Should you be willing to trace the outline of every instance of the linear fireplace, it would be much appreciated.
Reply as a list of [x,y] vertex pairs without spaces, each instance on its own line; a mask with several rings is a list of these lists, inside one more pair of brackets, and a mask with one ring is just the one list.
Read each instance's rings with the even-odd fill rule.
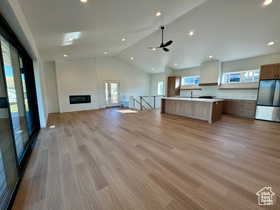
[[70,104],[80,104],[87,103],[91,103],[91,96],[89,95],[71,95],[73,96],[69,96]]

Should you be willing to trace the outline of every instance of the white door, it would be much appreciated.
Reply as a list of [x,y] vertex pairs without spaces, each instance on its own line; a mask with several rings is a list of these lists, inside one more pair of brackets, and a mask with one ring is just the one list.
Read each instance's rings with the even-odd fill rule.
[[106,105],[107,107],[118,106],[120,105],[120,101],[119,98],[120,94],[119,90],[120,88],[120,84],[119,82],[107,81],[105,83],[105,93]]

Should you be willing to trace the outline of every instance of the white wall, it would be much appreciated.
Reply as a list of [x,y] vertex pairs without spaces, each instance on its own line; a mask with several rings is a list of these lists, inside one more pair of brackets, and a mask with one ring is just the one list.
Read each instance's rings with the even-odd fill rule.
[[130,64],[116,58],[112,57],[102,57],[96,59],[96,67],[98,74],[99,83],[100,97],[100,107],[105,107],[105,96],[104,81],[109,80],[113,80],[120,81],[120,85],[121,101],[129,102],[129,96],[144,96],[149,95],[150,79],[150,75],[135,67]]
[[168,77],[174,75],[173,70],[169,69],[171,68],[167,68],[166,67],[165,72],[161,73],[151,74],[150,81],[150,91],[149,91],[151,96],[155,96],[158,95],[157,90],[158,81],[159,81],[163,80],[164,82],[164,88],[165,96],[167,93],[167,79]]
[[55,113],[59,112],[59,108],[57,88],[57,83],[55,67],[55,62],[53,61],[47,61],[49,62],[44,62],[43,66],[44,72],[44,77],[46,85],[46,106],[48,114],[51,113]]
[[[173,70],[167,68],[163,73],[151,74],[150,79],[150,91],[149,89],[150,96],[157,96],[158,94],[158,89],[157,91],[158,85],[158,81],[164,81],[164,92],[166,96],[167,94],[167,81],[168,77],[173,75]],[[159,108],[161,103],[161,99],[162,98],[158,97],[156,99],[156,108]],[[152,101],[155,99],[151,98],[147,100],[149,100],[150,104],[151,104],[155,103]]]
[[280,63],[280,53],[276,53],[278,54],[272,54],[261,56],[254,57],[250,58],[243,59],[232,61],[230,61],[222,63],[222,66],[223,72],[230,72],[244,70],[249,70],[260,69],[260,66],[268,64],[279,63]]
[[[56,69],[57,83],[59,103],[60,112],[66,112],[96,109],[99,107],[99,102],[97,84],[98,80],[97,76],[96,67],[95,68],[96,63],[94,59],[82,59],[84,60],[70,61],[62,61],[56,62]],[[69,95],[84,95],[92,95],[92,103],[88,104],[76,104],[70,105],[69,100]]]
[[156,74],[152,74],[150,80],[150,87],[151,87],[150,91],[150,95],[153,96],[158,95],[157,89],[158,81],[164,81],[164,92],[166,93],[167,82],[167,78],[168,76],[164,73],[160,73]]
[[[120,83],[120,87],[121,101],[129,102],[129,96],[136,96],[145,95],[149,94],[149,88],[150,76],[139,69],[114,57],[99,57],[101,58],[84,59],[68,61],[56,61],[56,74],[59,103],[60,112],[68,112],[75,111],[96,109],[105,107],[105,96],[104,81],[108,80],[119,81]],[[77,94],[86,94],[92,96],[92,103],[88,104],[82,104],[70,105],[69,100],[69,95],[75,95]]]

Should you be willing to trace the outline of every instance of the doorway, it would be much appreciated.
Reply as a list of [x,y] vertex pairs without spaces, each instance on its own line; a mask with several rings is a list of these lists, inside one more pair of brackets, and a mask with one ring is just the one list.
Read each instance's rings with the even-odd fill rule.
[[105,81],[105,91],[106,107],[109,107],[120,106],[120,82],[112,81]]

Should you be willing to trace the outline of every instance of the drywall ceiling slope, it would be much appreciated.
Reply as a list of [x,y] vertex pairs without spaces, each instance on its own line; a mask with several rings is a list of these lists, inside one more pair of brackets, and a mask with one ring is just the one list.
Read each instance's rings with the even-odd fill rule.
[[[232,1],[218,0],[209,0],[174,21],[167,26],[166,35],[166,40],[173,39],[175,42],[170,53],[165,53],[161,51],[152,51],[147,49],[147,47],[159,45],[160,31],[155,32],[146,38],[140,41],[134,45],[122,51],[119,55],[121,58],[133,63],[140,68],[152,73],[162,72],[168,66],[174,69],[182,69],[200,65],[204,61],[211,55],[216,59],[223,61],[233,60],[278,52],[280,51],[280,29],[279,25],[280,15],[280,1],[275,1],[269,6],[265,8],[261,7],[262,0],[236,0]],[[272,40],[276,41],[275,45],[270,47],[265,44]],[[195,30],[195,35],[191,37],[187,35],[190,30]],[[131,56],[135,57],[133,61],[129,59]]]
[[[158,10],[164,11],[164,22],[168,23],[205,1],[205,0],[133,0],[88,0],[88,3],[84,4],[77,0],[21,0],[20,3],[36,41],[41,55],[47,60],[54,60],[66,54],[74,58],[83,58],[101,56],[105,50],[112,54],[116,54],[154,32],[162,22],[162,17],[156,17],[155,15]],[[81,32],[80,38],[74,41],[73,45],[66,46],[62,46],[63,40],[66,33]],[[127,38],[127,42],[121,42],[122,36]]]

